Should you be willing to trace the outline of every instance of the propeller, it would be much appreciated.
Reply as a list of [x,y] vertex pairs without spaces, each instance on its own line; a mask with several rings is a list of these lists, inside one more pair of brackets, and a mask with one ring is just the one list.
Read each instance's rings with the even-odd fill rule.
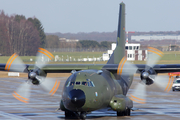
[[123,58],[119,64],[117,73],[124,79],[127,79],[128,77],[133,75],[138,72],[140,75],[141,80],[135,88],[132,94],[130,94],[130,99],[135,102],[142,103],[140,104],[145,104],[146,102],[146,85],[150,85],[154,83],[155,84],[159,86],[159,87],[167,92],[169,91],[172,85],[172,80],[167,76],[166,75],[162,76],[158,76],[153,68],[155,65],[163,55],[163,54],[164,53],[157,49],[152,47],[148,47],[148,56],[146,62],[145,69],[141,71],[138,70],[137,66],[129,62],[127,62],[125,57]]
[[39,48],[38,51],[35,64],[33,69],[32,70],[28,70],[28,65],[25,65],[15,52],[9,59],[6,64],[5,69],[5,70],[10,71],[21,72],[28,73],[28,79],[25,83],[21,84],[19,88],[15,91],[14,90],[13,96],[18,100],[22,102],[27,103],[29,102],[30,94],[30,90],[32,85],[39,85],[50,94],[53,95],[55,94],[60,84],[60,81],[48,78],[46,78],[46,74],[47,75],[42,69],[49,61],[54,59],[54,56],[48,51],[42,48]]

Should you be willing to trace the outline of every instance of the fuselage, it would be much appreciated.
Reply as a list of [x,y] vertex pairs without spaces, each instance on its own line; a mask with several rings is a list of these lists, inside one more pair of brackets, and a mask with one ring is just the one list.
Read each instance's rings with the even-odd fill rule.
[[[126,94],[128,89],[126,88],[122,88],[126,86],[123,80],[116,80],[113,74],[112,75],[109,71],[103,70],[83,70],[74,73],[68,78],[64,86],[62,98],[63,107],[67,110],[71,111],[80,112],[85,111],[87,112],[103,108],[108,107],[113,96],[115,95]],[[120,86],[125,85],[122,87]]]

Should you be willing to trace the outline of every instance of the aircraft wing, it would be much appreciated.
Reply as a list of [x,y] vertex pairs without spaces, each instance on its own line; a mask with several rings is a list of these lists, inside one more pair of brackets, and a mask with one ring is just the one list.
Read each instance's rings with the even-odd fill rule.
[[46,66],[42,68],[42,70],[48,73],[69,73],[73,70],[79,71],[80,70],[96,69],[97,69],[101,70],[102,68],[105,64],[49,64],[47,65]]
[[[156,64],[158,65],[154,65],[153,70],[157,73],[164,73],[175,72],[179,72],[180,70],[180,64]],[[120,65],[117,64],[107,64],[102,68],[105,69],[114,73],[114,72],[118,72],[116,71],[121,68],[117,67]],[[137,73],[141,72],[146,69],[146,64],[135,64],[134,66],[137,68],[136,73]],[[128,67],[123,67],[122,69],[126,71],[130,71],[134,68]]]
[[[79,71],[80,70],[94,69],[98,69],[100,70],[102,69],[107,70],[113,73],[116,73],[118,69],[118,64],[48,64],[43,67],[40,69],[48,73],[69,73],[73,70]],[[180,64],[158,64],[153,67],[156,73],[164,73],[175,72],[179,72],[180,70]],[[16,70],[10,68],[9,70],[5,69],[6,65],[7,64],[0,64],[0,71],[9,71],[18,72],[19,65],[18,64],[13,66],[13,68],[16,68]],[[137,73],[143,71],[145,69],[146,65],[144,64],[135,64],[135,65],[137,68]],[[34,68],[34,65],[30,64],[25,64],[27,70],[30,70]],[[122,68],[127,70],[125,71],[131,70],[131,68],[126,67]],[[26,72],[26,70],[25,70],[22,72]]]
[[[180,64],[158,64],[154,66],[153,69],[154,69],[156,73],[163,73],[176,72],[180,71]],[[145,69],[145,65],[139,64],[135,65],[137,66],[139,71],[141,71]]]
[[[79,71],[80,70],[95,69],[100,69],[98,70],[102,69],[103,66],[105,66],[105,64],[48,64],[46,65],[41,68],[39,68],[47,73],[69,73],[73,70]],[[0,71],[5,71],[20,72],[27,72],[29,70],[35,69],[35,65],[31,64],[25,64],[23,67],[19,64],[14,64],[10,65],[7,67],[6,68],[6,64],[0,64]],[[24,70],[21,70],[22,69]]]

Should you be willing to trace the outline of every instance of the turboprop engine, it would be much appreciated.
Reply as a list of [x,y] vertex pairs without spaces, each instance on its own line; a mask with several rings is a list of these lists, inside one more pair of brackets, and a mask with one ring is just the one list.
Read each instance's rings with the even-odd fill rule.
[[32,84],[37,85],[39,85],[41,81],[42,82],[44,80],[47,75],[48,74],[43,71],[44,70],[37,69],[34,71],[35,70],[30,70],[28,74],[28,79],[31,80]]
[[147,71],[146,69],[142,71],[140,75],[141,81],[145,83],[146,85],[150,85],[154,83],[154,78],[155,80],[156,73],[153,68],[149,68]]
[[27,73],[28,74],[28,78],[25,83],[21,84],[20,87],[19,86],[15,92],[14,90],[13,96],[18,100],[22,102],[27,103],[29,102],[30,93],[31,85],[37,85],[42,86],[42,88],[50,94],[53,95],[55,94],[60,84],[60,81],[56,79],[56,80],[54,79],[46,78],[47,74],[43,69],[43,68],[49,61],[54,59],[54,56],[48,51],[42,48],[39,48],[38,51],[35,63],[36,64],[32,65],[24,64],[23,62],[16,53],[13,54],[6,63],[5,70],[10,71],[14,71],[18,72]]
[[110,106],[112,110],[117,111],[117,115],[119,116],[124,115],[128,115],[129,117],[130,113],[130,108],[134,107],[133,106],[133,104],[132,100],[127,97],[123,95],[117,95],[113,96],[112,100],[110,102]]

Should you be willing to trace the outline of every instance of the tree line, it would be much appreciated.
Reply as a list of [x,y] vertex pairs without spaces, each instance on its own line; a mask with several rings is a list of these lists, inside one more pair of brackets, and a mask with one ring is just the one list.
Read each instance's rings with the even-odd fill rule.
[[3,55],[12,55],[13,53],[17,53],[18,55],[25,56],[30,55],[34,55],[36,54],[39,47],[44,47],[45,45],[45,43],[46,35],[45,35],[43,27],[40,21],[36,18],[30,18],[26,19],[25,16],[21,15],[14,15],[8,16],[10,15],[5,15],[4,11],[0,11],[0,54]]
[[[52,48],[56,48],[60,49],[67,48],[72,48],[77,49],[80,51],[84,49],[92,49],[90,50],[103,48],[110,49],[111,47],[111,42],[104,41],[98,42],[94,40],[81,40],[77,42],[68,42],[59,40],[59,37],[55,35],[45,35],[43,26],[40,21],[35,17],[31,18],[27,18],[23,15],[6,15],[4,11],[0,11],[0,55],[9,56],[13,54],[14,53],[16,53],[21,56],[32,56],[36,55],[37,52],[39,47],[47,48],[51,49]],[[108,37],[105,34],[104,37]]]
[[69,48],[77,48],[81,50],[82,49],[95,49],[104,48],[109,49],[111,48],[111,44],[112,42],[105,41],[99,42],[92,40],[80,40],[77,42],[72,42],[74,41],[68,42],[67,42],[63,40],[59,40],[59,37],[55,35],[47,35],[46,38],[46,43],[45,48],[56,48],[60,49]]
[[86,40],[92,40],[100,42],[104,41],[115,42],[116,42],[117,35],[117,31],[113,31],[115,32],[94,32],[86,33],[82,32],[76,33],[59,33],[61,32],[53,33],[46,33],[46,35],[55,35],[61,38],[73,39]]

